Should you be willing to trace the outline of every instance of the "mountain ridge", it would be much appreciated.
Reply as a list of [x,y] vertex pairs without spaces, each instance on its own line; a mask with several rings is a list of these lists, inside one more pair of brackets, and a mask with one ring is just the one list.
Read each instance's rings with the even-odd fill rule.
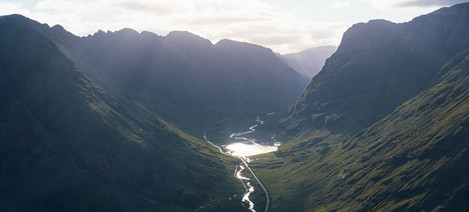
[[355,24],[344,33],[342,43],[300,95],[303,79],[270,49],[248,43],[226,40],[213,44],[208,40],[188,32],[178,31],[164,36],[127,29],[111,32],[100,31],[85,37],[75,36],[59,26],[50,27],[19,15],[0,16],[0,42],[0,172],[0,209],[10,211],[53,210],[61,211],[248,211],[240,204],[244,187],[232,176],[237,161],[222,154],[210,144],[197,138],[211,124],[224,120],[239,120],[266,112],[280,112],[293,102],[286,117],[280,123],[286,130],[276,138],[283,143],[276,152],[260,156],[250,162],[250,166],[268,190],[272,201],[269,208],[273,211],[466,211],[469,194],[469,174],[466,167],[469,162],[469,37],[469,2],[442,9],[400,24],[379,20]]
[[[469,40],[460,34],[463,32],[469,32],[469,27],[463,21],[452,22],[453,26],[442,31],[437,28],[425,28],[426,31],[419,31],[420,39],[415,39],[417,35],[412,29],[417,29],[420,22],[412,22],[397,24],[381,20],[375,20],[366,24],[362,23],[356,24],[345,32],[341,44],[338,49],[325,65],[320,73],[314,77],[307,89],[290,109],[290,123],[296,122],[302,126],[325,128],[332,130],[356,132],[389,114],[394,108],[425,88],[427,82],[433,78],[441,66],[455,54],[463,50],[464,45],[469,45]],[[438,34],[449,33],[444,39],[452,45],[432,44],[435,42],[432,37],[433,32]],[[435,22],[440,22],[439,18],[433,18],[434,12],[420,17]],[[289,134],[302,131],[301,128],[293,128]],[[469,17],[468,13],[456,20],[462,20]],[[356,86],[357,80],[367,86]],[[310,118],[304,118],[308,114],[317,114]],[[355,111],[356,115],[343,110]],[[440,58],[435,59],[437,54],[441,54]],[[343,102],[343,98],[350,99]],[[402,78],[403,74],[409,77]],[[454,47],[458,43],[462,44]]]
[[[232,207],[242,210],[241,205],[226,200],[235,193],[243,191],[236,180],[231,177],[232,161],[209,144],[183,133],[164,121],[156,114],[127,92],[123,93],[89,74],[94,71],[92,66],[80,66],[62,52],[67,46],[61,44],[68,38],[51,31],[49,27],[19,16],[0,17],[0,28],[9,30],[0,31],[0,76],[1,86],[0,137],[1,182],[0,203],[2,210],[13,211],[50,210],[60,211],[161,210],[178,210],[187,211],[202,207],[208,210],[228,210]],[[222,205],[212,201],[221,197]],[[217,192],[223,186],[225,191]]]
[[[180,126],[194,125],[194,121],[199,121],[206,127],[206,123],[219,119],[238,118],[233,116],[251,117],[260,114],[280,110],[287,107],[303,89],[307,81],[275,57],[271,50],[260,46],[233,41],[221,41],[214,45],[210,41],[187,32],[174,32],[165,37],[149,36],[142,38],[142,34],[126,46],[118,47],[123,44],[117,40],[103,42],[94,37],[79,38],[77,42],[82,46],[81,51],[97,64],[101,64],[98,68],[102,74],[115,79],[118,83],[128,84],[138,89],[138,93],[144,92],[158,100],[161,114],[180,114],[186,117],[184,121],[179,117],[167,117],[167,120]],[[96,53],[106,49],[112,49],[113,54]],[[199,41],[186,46],[184,42],[189,41],[193,38]],[[201,105],[195,109],[187,108],[187,105]],[[118,73],[123,75],[119,77],[110,76],[110,73]],[[256,94],[248,95],[242,95],[245,90]],[[112,61],[130,61],[123,64]],[[199,135],[206,129],[198,129]],[[134,77],[133,83],[128,81]],[[117,39],[132,39],[115,37]],[[122,52],[128,55],[118,55]],[[223,43],[230,44],[224,47]]]
[[381,20],[353,25],[344,35],[344,39],[338,49],[290,109],[290,116],[282,123],[287,129],[282,136],[291,139],[279,147],[275,159],[256,160],[252,165],[272,195],[272,211],[292,210],[305,211],[461,211],[467,208],[469,174],[464,167],[469,160],[467,152],[469,131],[469,47],[468,38],[461,35],[469,30],[469,24],[465,21],[469,16],[469,2],[441,9],[407,23],[397,24]]

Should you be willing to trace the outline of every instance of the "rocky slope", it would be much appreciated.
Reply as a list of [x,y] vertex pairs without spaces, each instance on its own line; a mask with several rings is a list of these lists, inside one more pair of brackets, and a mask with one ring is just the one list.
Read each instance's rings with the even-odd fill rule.
[[258,160],[252,167],[257,170],[272,195],[272,211],[292,210],[301,211],[454,211],[467,210],[469,172],[464,167],[469,161],[467,151],[469,147],[469,45],[467,36],[462,36],[469,32],[469,2],[442,9],[415,19],[409,23],[397,24],[380,20],[355,25],[346,32],[337,52],[333,55],[290,110],[290,117],[283,123],[289,127],[284,136],[294,138],[280,148],[274,160]]
[[[51,28],[18,15],[0,17],[0,112],[0,211],[137,211],[154,210],[158,211],[222,210],[241,210],[239,196],[244,190],[232,176],[233,164],[213,147],[180,131],[161,119],[159,114],[146,105],[140,97],[106,79],[97,69],[95,64],[85,64],[81,53],[73,54],[74,50],[65,44],[66,38],[55,32],[63,30],[57,27]],[[236,193],[239,198],[232,198]]]
[[352,134],[369,126],[393,112],[395,108],[424,90],[439,73],[440,68],[452,57],[469,46],[469,39],[465,35],[469,33],[469,26],[465,21],[469,16],[466,3],[456,7],[444,8],[430,14],[419,17],[408,23],[397,24],[382,20],[374,20],[367,23],[356,24],[344,33],[341,44],[336,52],[327,62],[320,73],[314,77],[306,90],[291,108],[289,114],[290,136],[311,128],[321,128],[340,133]]

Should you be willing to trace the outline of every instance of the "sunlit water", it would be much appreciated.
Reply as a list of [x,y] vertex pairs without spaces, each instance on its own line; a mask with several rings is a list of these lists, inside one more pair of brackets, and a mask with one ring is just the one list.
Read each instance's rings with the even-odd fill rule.
[[250,195],[253,191],[254,193],[254,187],[250,185],[250,182],[247,182],[247,186],[249,187],[248,192],[243,196],[242,201],[250,203],[249,204],[249,210],[253,211],[251,212],[256,212],[254,208],[254,204],[249,198]]
[[256,124],[250,127],[249,126],[249,131],[232,133],[229,138],[235,141],[223,147],[228,150],[231,155],[238,157],[242,157],[244,158],[248,156],[256,155],[271,152],[277,151],[278,147],[281,144],[278,142],[274,143],[274,145],[268,145],[257,143],[257,139],[251,139],[244,137],[240,137],[243,135],[250,134],[255,132],[255,128],[265,123],[259,116],[256,119]]
[[233,143],[229,145],[228,145],[224,148],[228,149],[233,156],[241,157],[245,157],[255,155],[271,152],[277,151],[279,145],[278,143],[274,145],[262,145],[254,142],[252,143]]
[[[248,203],[249,207],[249,210],[252,210],[250,211],[255,212],[254,208],[254,204],[249,198],[250,194],[255,191],[253,185],[252,187],[249,181],[251,179],[243,176],[242,177],[242,173],[245,168],[243,165],[238,165],[235,171],[235,175],[237,179],[238,179],[242,182],[245,189],[245,192],[243,196],[242,201]],[[247,183],[243,182],[246,181],[247,181]],[[238,168],[239,166],[239,170]]]
[[[242,201],[249,205],[249,211],[256,212],[254,208],[255,204],[249,199],[250,195],[254,192],[254,188],[251,184],[251,179],[242,175],[242,172],[247,168],[254,176],[258,180],[252,171],[248,166],[249,160],[248,156],[251,156],[266,153],[277,151],[278,147],[281,143],[275,141],[275,135],[271,137],[269,143],[275,142],[274,143],[273,145],[269,144],[265,144],[256,140],[258,139],[243,137],[244,135],[252,134],[256,131],[256,127],[264,124],[264,121],[258,116],[257,116],[255,125],[249,127],[249,131],[232,133],[229,137],[231,142],[227,145],[218,146],[213,143],[206,137],[207,129],[204,134],[204,139],[211,144],[216,147],[224,154],[229,154],[236,157],[239,157],[243,162],[237,166],[233,176],[241,181],[245,189],[245,192],[243,196]],[[267,205],[265,211],[268,211],[269,199],[267,191],[261,183],[261,187],[265,190],[267,201]],[[251,135],[251,137],[256,137],[256,135]],[[268,116],[275,113],[269,113]]]
[[[222,147],[230,154],[234,156],[242,158],[243,161],[249,162],[248,156],[256,155],[271,152],[277,151],[278,147],[280,143],[275,141],[274,145],[268,145],[257,143],[257,139],[243,137],[241,136],[254,133],[257,127],[264,124],[264,121],[258,116],[256,119],[256,124],[250,127],[249,126],[249,131],[232,133],[229,138],[234,142]],[[245,192],[243,196],[242,201],[249,205],[249,211],[256,212],[254,208],[254,203],[250,200],[250,196],[254,191],[254,187],[252,186],[250,181],[251,179],[243,176],[242,173],[245,168],[242,164],[237,166],[235,173],[235,177],[241,181],[245,189]]]

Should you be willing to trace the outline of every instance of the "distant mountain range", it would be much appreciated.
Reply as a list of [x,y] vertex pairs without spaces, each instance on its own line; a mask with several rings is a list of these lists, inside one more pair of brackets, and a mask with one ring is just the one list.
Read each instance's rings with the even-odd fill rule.
[[306,89],[289,110],[289,117],[281,123],[286,127],[282,137],[291,141],[280,147],[275,160],[255,161],[255,168],[272,194],[272,211],[460,211],[469,209],[469,172],[466,167],[469,161],[469,51],[469,2],[443,9],[418,17],[409,22],[398,24],[383,20],[377,20],[356,24],[346,31],[338,50],[327,61],[320,73],[314,77]]
[[[19,15],[0,16],[0,150],[0,211],[249,211],[240,202],[245,188],[233,176],[237,160],[220,153],[218,149],[199,139],[207,128],[223,121],[238,120],[276,111],[271,119],[278,117],[278,127],[273,123],[264,127],[279,130],[275,138],[282,143],[277,152],[258,157],[249,164],[267,189],[271,198],[269,211],[461,211],[469,209],[469,154],[469,3],[463,3],[418,17],[409,22],[397,24],[382,19],[354,25],[345,32],[339,48],[328,47],[280,56],[261,46],[224,39],[215,44],[199,36],[183,31],[172,32],[165,36],[125,29],[114,32],[99,32],[86,37],[75,36],[60,26],[50,27]],[[324,66],[316,76],[310,69],[325,61]],[[317,50],[322,54],[312,55]]]
[[83,66],[91,66],[107,83],[111,83],[110,87],[117,87],[125,89],[138,97],[148,106],[166,120],[184,129],[200,136],[209,123],[220,120],[244,118],[286,109],[304,89],[309,81],[279,60],[271,50],[257,45],[227,40],[222,40],[214,45],[208,40],[187,32],[178,31],[172,32],[164,37],[148,32],[139,33],[130,29],[125,29],[115,32],[99,32],[91,36],[85,37],[77,37],[67,32],[60,27],[56,27],[54,33],[61,38],[59,42],[63,49],[74,62]]
[[187,32],[173,32],[164,37],[148,32],[138,33],[130,28],[108,33],[100,31],[88,37],[77,37],[58,26],[50,27],[18,15],[0,16],[0,129],[0,208],[4,211],[23,211],[46,210],[60,211],[157,210],[243,210],[241,203],[242,185],[232,177],[233,161],[208,144],[186,134],[173,126],[178,125],[200,138],[208,124],[219,120],[249,117],[287,108],[307,85],[307,80],[279,60],[271,50],[256,45],[227,40],[223,40],[214,45],[207,40]]
[[299,73],[306,76],[311,78],[315,76],[322,68],[325,63],[326,59],[330,57],[338,48],[334,46],[321,46],[307,49],[296,53],[292,53],[283,55],[278,55],[280,59],[288,65]]

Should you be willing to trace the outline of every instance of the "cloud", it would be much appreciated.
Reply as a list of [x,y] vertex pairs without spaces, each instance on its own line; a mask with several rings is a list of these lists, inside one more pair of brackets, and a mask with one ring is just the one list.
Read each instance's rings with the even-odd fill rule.
[[153,13],[157,15],[167,15],[172,14],[177,12],[179,11],[175,8],[169,7],[168,4],[161,4],[157,3],[149,4],[143,2],[133,1],[121,1],[123,2],[118,2],[113,4],[113,6],[124,9],[132,11],[141,11]]
[[349,1],[338,1],[333,3],[332,2],[331,7],[334,8],[338,9],[345,8],[349,7],[351,2]]
[[446,1],[440,0],[412,0],[410,1],[402,2],[397,6],[400,7],[425,7],[444,6],[448,6],[460,3],[467,2],[467,0],[444,0]]
[[467,0],[396,0],[392,1],[386,0],[362,0],[362,1],[371,3],[375,8],[384,9],[388,9],[407,8],[411,7],[416,8],[431,8],[444,6],[448,6],[460,3],[467,2],[469,1]]
[[13,3],[9,2],[0,2],[0,14],[10,14],[14,13],[23,14],[29,13],[29,11],[25,9],[24,9],[18,4]]
[[[293,13],[279,12],[273,5],[257,0],[180,0],[176,1],[144,0],[38,0],[36,4],[30,8],[18,3],[0,3],[0,15],[19,13],[38,21],[52,25],[59,24],[73,33],[82,36],[95,33],[98,29],[115,31],[124,28],[132,28],[138,31],[150,31],[160,35],[165,35],[172,30],[186,30],[209,39],[214,43],[224,38],[253,43],[265,46],[282,53],[298,51],[320,45],[338,45],[342,34],[350,24],[346,23],[336,23],[316,22],[301,20]],[[343,6],[347,5],[349,1],[344,1]]]

